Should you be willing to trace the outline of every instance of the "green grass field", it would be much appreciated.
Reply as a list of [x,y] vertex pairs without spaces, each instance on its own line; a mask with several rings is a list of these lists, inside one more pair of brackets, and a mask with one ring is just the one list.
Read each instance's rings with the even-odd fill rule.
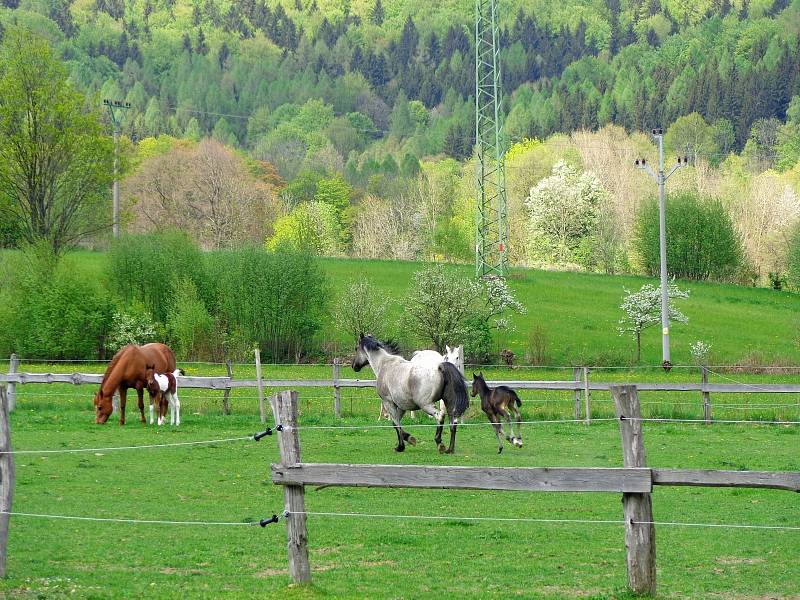
[[[7,579],[0,583],[0,595],[12,598],[170,598],[174,597],[403,598],[441,597],[624,598],[626,578],[622,525],[460,521],[457,517],[516,517],[536,519],[621,520],[620,494],[585,494],[329,488],[306,493],[307,510],[318,512],[451,516],[446,521],[352,517],[308,516],[313,586],[295,587],[287,576],[285,523],[266,527],[128,524],[11,517]],[[271,436],[259,442],[241,441],[204,446],[75,454],[18,455],[15,512],[179,521],[253,522],[282,510],[282,490],[271,483],[268,464],[278,461],[277,440]],[[494,435],[486,425],[461,428],[455,457],[437,454],[429,428],[411,429],[421,441],[403,454],[394,453],[395,435],[387,429],[307,430],[300,432],[305,462],[512,466],[622,466],[619,432],[615,421],[602,421],[613,414],[608,396],[593,393],[593,425],[537,423],[523,426],[524,448],[496,455]],[[128,404],[128,425],[94,426],[91,396],[95,386],[18,385],[18,409],[11,415],[14,449],[77,448],[154,444],[246,436],[260,428],[254,390],[236,389],[231,398],[232,416],[221,416],[221,393],[204,390],[182,390],[183,423],[180,428],[142,426],[136,419],[135,403]],[[659,596],[669,598],[796,598],[800,531],[709,529],[663,525],[656,532]],[[800,470],[798,426],[647,424],[645,438],[649,466],[746,470]],[[776,491],[658,487],[652,496],[656,521],[800,526],[800,510],[792,493]],[[343,390],[344,420],[333,419],[331,389],[301,390],[301,425],[377,425],[378,403],[373,390]],[[747,403],[755,410],[716,408],[716,417],[800,420],[798,406],[758,409],[758,403],[794,403],[794,395],[714,395],[712,401],[721,405]],[[699,394],[642,394],[643,415],[697,418],[702,412]],[[524,419],[571,419],[573,394],[560,392],[523,392]],[[606,370],[592,374],[599,380],[695,380],[696,371]],[[330,366],[267,366],[268,377],[329,377]],[[493,378],[570,378],[565,371],[489,370]],[[22,371],[93,371],[102,365],[22,364]],[[776,379],[773,375],[719,375],[755,384]],[[188,365],[188,369],[208,374],[220,366]],[[238,365],[234,372],[252,378],[252,366]],[[467,422],[484,421],[473,403]]]

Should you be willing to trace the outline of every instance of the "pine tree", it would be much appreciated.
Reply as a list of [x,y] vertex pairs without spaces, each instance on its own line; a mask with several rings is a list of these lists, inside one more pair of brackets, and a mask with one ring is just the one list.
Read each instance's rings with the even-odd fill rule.
[[383,24],[385,16],[384,11],[381,0],[376,0],[375,4],[370,14],[370,21],[374,24],[379,26]]
[[202,55],[206,55],[208,51],[208,47],[206,43],[205,36],[202,27],[198,31],[198,32],[195,50],[197,54]]
[[195,27],[199,26],[202,22],[202,15],[200,7],[198,2],[193,3],[192,16],[192,22]]
[[403,29],[397,51],[397,62],[402,67],[406,67],[409,63],[416,53],[417,47],[419,40],[419,35],[413,20],[409,14]]

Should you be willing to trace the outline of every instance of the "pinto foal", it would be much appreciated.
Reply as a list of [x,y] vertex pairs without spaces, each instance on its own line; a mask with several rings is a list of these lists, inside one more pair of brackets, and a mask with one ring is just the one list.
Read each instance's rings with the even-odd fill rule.
[[[480,394],[481,400],[481,407],[494,427],[499,444],[498,454],[503,452],[503,438],[504,434],[500,418],[504,419],[508,425],[510,435],[505,436],[507,440],[519,448],[523,445],[520,426],[521,416],[518,409],[521,405],[521,401],[513,389],[506,386],[499,386],[491,389],[486,383],[481,373],[477,375],[473,373],[473,380],[471,393],[473,397]],[[517,435],[515,436],[508,411],[510,409],[514,414],[517,429]]]
[[154,424],[154,403],[158,410],[158,426],[163,425],[166,421],[167,406],[169,406],[170,418],[170,425],[180,426],[180,402],[177,393],[177,386],[176,377],[185,373],[182,369],[176,369],[173,373],[158,374],[152,365],[147,365],[147,387],[151,397],[150,410],[150,424]]

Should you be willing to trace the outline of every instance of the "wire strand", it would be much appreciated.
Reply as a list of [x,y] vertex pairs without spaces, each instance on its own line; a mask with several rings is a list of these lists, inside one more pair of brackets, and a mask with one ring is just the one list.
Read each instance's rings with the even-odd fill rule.
[[160,448],[201,445],[205,445],[247,440],[253,441],[254,439],[252,435],[244,437],[229,438],[210,440],[156,444],[97,448],[56,449],[26,450],[0,451],[0,454],[10,454],[14,455],[31,454],[52,454],[71,453],[132,450]]
[[59,515],[16,512],[0,511],[0,514],[22,517],[43,518],[62,520],[71,520],[101,522],[129,523],[136,524],[183,525],[224,526],[250,526],[259,525],[259,522],[218,522],[196,521],[145,520],[141,519],[111,518]]

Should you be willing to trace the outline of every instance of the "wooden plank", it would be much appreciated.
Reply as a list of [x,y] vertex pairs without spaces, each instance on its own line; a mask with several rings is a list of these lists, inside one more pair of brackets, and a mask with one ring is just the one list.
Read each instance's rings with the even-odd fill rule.
[[[635,594],[656,595],[656,567],[655,528],[653,524],[652,497],[651,493],[623,493],[623,507],[625,526],[626,559],[628,571],[628,585]],[[646,461],[639,402],[636,385],[611,386],[611,393],[615,402],[615,409],[620,425],[624,467],[634,469],[645,468]]]
[[[307,545],[308,540],[304,499],[304,486],[300,484],[287,484],[284,489],[287,529],[289,568],[289,574],[297,583],[310,583],[311,579]],[[270,397],[275,423],[285,425],[282,430],[277,432],[282,465],[284,469],[300,464],[301,457],[299,435],[296,427],[298,410],[298,397],[296,391],[284,391]]]
[[272,465],[273,484],[282,485],[320,485],[366,487],[387,487],[490,490],[559,492],[648,492],[652,489],[650,469],[596,468],[551,468],[432,466],[410,465],[333,464],[305,463],[292,466]]
[[761,472],[739,471],[700,470],[682,469],[652,469],[652,485],[679,486],[726,487],[761,488],[793,491],[800,492],[800,472]]
[[8,534],[10,518],[9,514],[12,510],[15,481],[15,469],[14,456],[11,452],[12,448],[7,396],[5,387],[0,385],[0,452],[4,452],[0,456],[0,577],[4,578],[6,574],[7,548]]

